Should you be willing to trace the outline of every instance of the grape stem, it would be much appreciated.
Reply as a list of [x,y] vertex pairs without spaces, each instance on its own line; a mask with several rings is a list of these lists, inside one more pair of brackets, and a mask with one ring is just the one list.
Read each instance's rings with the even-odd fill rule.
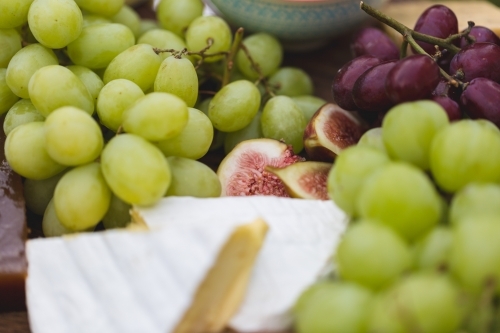
[[244,30],[241,26],[235,33],[232,45],[230,50],[226,58],[226,62],[224,68],[224,72],[222,80],[222,87],[223,87],[229,83],[232,70],[234,66],[234,58],[239,50],[240,48],[244,33]]
[[263,84],[266,92],[269,96],[274,97],[276,96],[273,90],[266,77],[263,75],[259,65],[255,62],[251,55],[249,51],[244,44],[240,44],[240,49],[243,51],[250,62],[252,68],[258,73],[259,77],[257,81],[256,80],[255,85],[257,85],[261,82]]

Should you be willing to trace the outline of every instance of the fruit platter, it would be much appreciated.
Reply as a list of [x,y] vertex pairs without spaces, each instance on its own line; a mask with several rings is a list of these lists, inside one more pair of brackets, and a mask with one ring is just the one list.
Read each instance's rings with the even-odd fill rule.
[[488,1],[278,0],[12,0],[0,2],[0,327],[0,333],[430,333],[500,333],[500,8]]

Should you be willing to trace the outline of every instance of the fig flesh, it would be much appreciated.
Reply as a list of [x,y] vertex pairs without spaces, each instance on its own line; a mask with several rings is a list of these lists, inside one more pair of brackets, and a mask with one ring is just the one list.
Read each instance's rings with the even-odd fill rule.
[[292,147],[280,141],[272,139],[254,139],[243,141],[235,146],[231,152],[223,159],[217,171],[222,187],[222,191],[221,196],[239,196],[262,195],[271,195],[283,197],[289,197],[284,184],[276,175],[266,171],[266,166],[277,167],[284,167],[299,161],[303,161],[304,158],[294,154]]
[[305,161],[292,164],[283,168],[279,168],[268,166],[265,170],[270,172],[278,177],[283,182],[288,193],[291,197],[296,198],[309,199],[328,200],[327,182],[328,176],[333,164],[324,162]]
[[344,149],[352,145],[356,144],[366,129],[365,124],[352,113],[345,110],[335,104],[329,103],[320,108],[314,115],[307,126],[304,133],[304,146],[309,158],[317,161],[332,162],[336,156]]

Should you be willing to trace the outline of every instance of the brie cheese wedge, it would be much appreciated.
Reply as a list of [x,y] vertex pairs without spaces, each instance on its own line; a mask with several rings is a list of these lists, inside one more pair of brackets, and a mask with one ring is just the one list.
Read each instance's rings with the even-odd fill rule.
[[288,329],[292,323],[291,310],[301,293],[320,278],[332,262],[331,258],[347,225],[347,216],[330,200],[325,201],[284,198],[265,196],[249,196],[245,197],[200,198],[182,197],[166,197],[153,207],[133,207],[132,216],[135,221],[144,223],[150,227],[166,226],[171,227],[181,224],[188,226],[192,224],[205,223],[207,230],[218,227],[212,222],[242,223],[259,217],[265,220],[269,227],[268,234],[258,255],[244,300],[235,316],[230,321],[229,326],[238,332],[279,331]]

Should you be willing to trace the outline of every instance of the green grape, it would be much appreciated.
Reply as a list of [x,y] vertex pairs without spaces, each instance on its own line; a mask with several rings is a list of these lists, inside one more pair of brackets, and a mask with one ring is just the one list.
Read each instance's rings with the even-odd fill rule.
[[5,142],[5,155],[8,162],[12,169],[23,177],[33,179],[45,179],[54,176],[67,168],[53,160],[48,154],[45,148],[44,139],[44,122],[31,122],[19,126],[10,132]]
[[[191,51],[197,52],[207,47],[207,43],[208,39],[212,39],[213,43],[206,54],[212,54],[230,50],[232,35],[230,28],[226,22],[219,17],[213,16],[201,16],[193,20],[190,24],[186,33],[185,37],[188,48]],[[205,58],[204,61],[209,63],[217,61],[223,58],[223,54],[219,56],[213,56]]]
[[94,102],[91,95],[86,87],[80,79],[68,69],[59,65],[51,65],[40,68],[33,74],[29,82],[28,88],[31,100],[34,105],[40,113],[46,117],[57,108],[64,106],[73,106],[81,109],[91,115],[94,111]]
[[284,95],[292,97],[294,96],[309,95],[313,94],[313,83],[311,77],[303,70],[299,68],[293,67],[282,67],[272,74],[269,80],[269,84],[274,88],[277,95]]
[[98,96],[96,107],[98,116],[102,124],[113,131],[116,132],[123,122],[123,114],[125,110],[140,98],[144,96],[144,93],[138,85],[131,81],[124,79],[117,79],[109,82],[102,88]]
[[198,96],[198,77],[195,69],[192,63],[188,59],[182,58],[179,59],[171,55],[162,62],[157,74],[154,84],[154,92],[164,92],[173,94],[181,98],[186,103],[188,107],[193,107],[196,103]]
[[[268,76],[277,70],[281,64],[283,57],[283,49],[279,41],[274,37],[266,33],[256,33],[246,38],[242,41],[252,58],[255,64],[259,66],[260,72],[263,76]],[[259,78],[259,73],[253,68],[252,64],[243,50],[239,50],[236,56],[236,63],[239,70],[247,77],[251,79],[255,79]],[[305,94],[311,94],[309,92]]]
[[56,186],[53,198],[56,214],[62,225],[68,229],[77,230],[84,230],[93,227],[99,223],[109,208],[111,197],[111,192],[103,176],[100,164],[96,162],[79,166],[65,173]]
[[419,169],[409,164],[401,162],[391,162],[378,169],[373,175],[368,178],[362,187],[357,202],[357,208],[361,217],[378,221],[392,228],[407,240],[411,241],[416,239],[431,230],[439,221],[443,213],[441,199],[429,178]]
[[14,94],[8,85],[6,79],[7,69],[4,68],[0,68],[0,116],[7,112],[20,98]]
[[172,175],[172,181],[166,193],[166,196],[189,196],[201,198],[215,197],[219,197],[221,193],[221,183],[216,173],[206,165],[195,160],[176,156],[169,156],[167,159]]
[[122,24],[126,26],[131,30],[134,35],[136,40],[140,34],[140,22],[141,20],[139,14],[135,11],[128,5],[123,5],[116,14],[111,17],[111,19],[114,23],[118,23]]
[[452,123],[452,124],[437,134],[432,143],[430,151],[430,165],[432,174],[439,187],[448,192],[454,192],[459,190],[468,184],[474,182],[498,182],[500,179],[500,154],[496,153],[500,150],[500,136],[497,129],[491,128],[486,121],[482,122],[466,119]]
[[122,24],[114,23],[95,23],[84,28],[78,38],[67,46],[67,54],[73,63],[93,69],[106,68],[114,58],[121,53],[135,44],[135,38],[131,30]]
[[382,136],[382,129],[381,127],[377,127],[368,130],[362,135],[357,144],[359,146],[364,146],[371,147],[380,151],[384,153],[384,154],[388,154],[384,144]]
[[9,62],[14,55],[22,48],[22,43],[21,45],[22,40],[21,36],[17,30],[13,29],[0,29],[0,48],[2,51],[0,54],[0,68],[7,68]]
[[74,233],[78,232],[77,231],[69,229],[62,225],[56,213],[54,204],[54,200],[51,199],[47,206],[47,207],[43,214],[42,226],[42,230],[45,237],[57,237]]
[[28,15],[28,21],[31,31],[36,39],[43,45],[49,48],[58,49],[65,47],[79,36],[82,30],[83,24],[83,20],[82,13],[77,4],[72,0],[34,0],[30,7]]
[[26,178],[23,184],[23,190],[24,198],[26,203],[26,207],[32,212],[38,215],[43,215],[52,199],[54,194],[55,188],[57,184],[64,174],[64,171],[54,176],[46,179],[38,180]]
[[123,127],[126,132],[138,135],[150,141],[160,141],[170,139],[180,134],[188,122],[189,113],[188,108],[183,100],[172,94],[161,92],[154,92],[146,95],[140,98],[123,113]]
[[182,37],[184,36],[186,30],[191,22],[198,17],[202,17],[204,5],[202,1],[198,0],[185,0],[181,1],[175,0],[161,0],[158,5],[156,12],[157,19],[162,27]]
[[132,207],[131,205],[126,203],[119,198],[113,194],[110,203],[109,208],[102,220],[105,229],[124,228],[128,225],[131,221],[130,211]]
[[366,181],[373,173],[377,169],[389,163],[389,158],[381,152],[370,147],[355,146],[351,146],[342,151],[337,157],[335,162],[329,174],[327,182],[327,187],[330,198],[347,214],[351,216],[358,216],[360,211],[357,211],[356,202]]
[[367,318],[370,310],[370,306],[373,296],[370,291],[358,285],[349,282],[329,281],[317,283],[311,287],[300,297],[294,310],[295,318],[295,328],[298,333],[364,333],[367,329]]
[[497,294],[500,294],[500,220],[498,215],[484,215],[477,217],[475,216],[462,219],[459,223],[454,226],[450,261],[451,271],[463,287],[474,293],[480,294],[487,284],[492,282],[496,283]]
[[158,22],[152,19],[147,19],[141,18],[140,25],[139,38],[138,43],[143,43],[149,44],[150,43],[142,42],[140,40],[140,38],[142,38],[146,32],[156,29],[160,29]]
[[467,219],[485,215],[500,216],[500,186],[496,184],[471,183],[460,190],[454,195],[451,202],[449,214],[450,222],[454,224],[459,222],[463,219]]
[[0,29],[6,29],[15,28],[20,26],[26,23],[28,19],[28,12],[33,0],[9,0],[5,1],[0,1]]
[[21,99],[12,106],[7,113],[4,120],[3,124],[3,128],[5,135],[8,135],[13,129],[22,124],[37,121],[44,121],[45,117],[38,112],[30,100],[25,99]]
[[46,119],[44,124],[45,132],[45,147],[50,157],[62,165],[75,166],[85,164],[94,161],[100,154],[104,146],[102,133],[98,124],[89,114],[84,111],[74,107],[66,106],[54,110]]
[[145,92],[149,90],[153,85],[161,63],[161,59],[154,51],[150,44],[137,44],[120,53],[120,54],[113,59],[104,72],[103,80],[105,84],[116,79],[127,79],[135,83]]
[[214,130],[209,118],[202,112],[193,108],[188,108],[189,115],[187,123],[181,132],[181,133],[170,139],[158,142],[156,145],[162,151],[165,156],[177,156],[195,160],[204,156],[208,151],[213,140]]
[[378,295],[372,304],[372,309],[368,321],[369,332],[392,333],[410,333],[414,332],[425,333],[455,333],[459,328],[463,320],[463,314],[464,310],[460,292],[458,288],[448,276],[429,273],[417,273],[406,278],[386,291]]
[[32,44],[23,48],[14,55],[8,65],[6,76],[7,83],[11,90],[18,96],[22,98],[29,99],[30,97],[28,89],[29,82],[33,74],[40,68],[50,65],[58,65],[58,60],[53,51],[39,44]]
[[78,6],[83,9],[94,14],[105,16],[112,16],[118,13],[118,12],[124,4],[124,0],[75,0]]
[[392,230],[384,225],[372,221],[362,220],[349,228],[344,235],[337,249],[336,258],[340,275],[343,279],[355,282],[372,289],[378,289],[386,287],[399,278],[403,272],[410,268],[411,264],[411,256],[409,247],[401,237]]
[[244,80],[240,80],[228,84],[218,91],[212,99],[209,104],[208,116],[216,129],[226,132],[230,132],[239,130],[247,126],[252,120],[258,111],[260,106],[261,98],[259,91],[251,82]]
[[[181,51],[186,48],[186,44],[184,40],[180,37],[172,32],[167,30],[156,28],[154,28],[144,33],[138,40],[137,43],[140,44],[148,44],[156,48],[161,49],[172,49],[177,51]],[[159,54],[162,61],[167,58],[171,56],[171,52],[163,52]]]
[[[91,25],[96,24],[100,24],[102,23],[109,24],[113,22],[109,19],[102,16],[90,14],[83,14],[83,21],[82,25],[83,29]],[[81,37],[81,34],[85,31],[83,30],[79,37]]]
[[399,160],[411,163],[424,170],[429,170],[429,152],[432,140],[439,131],[446,127],[449,123],[449,119],[443,108],[435,102],[424,100],[399,104],[391,109],[386,115],[383,120],[382,127],[382,138],[389,156],[396,160]]
[[284,142],[293,146],[293,151],[296,153],[300,152],[303,148],[303,135],[305,128],[307,125],[305,118],[301,110],[289,96],[275,96],[268,100],[263,109],[261,120],[261,126],[264,137],[279,140],[284,140]]
[[423,237],[417,240],[413,247],[413,251],[415,262],[415,267],[419,270],[433,270],[437,271],[445,269],[448,267],[450,251],[453,240],[452,230],[445,226],[438,226],[430,231],[430,232]]
[[200,101],[199,99],[197,103],[196,102],[195,108],[201,111],[208,116],[208,112],[210,103],[212,101],[213,97],[208,97]]
[[95,105],[97,103],[97,99],[100,91],[103,88],[104,84],[101,78],[94,72],[88,68],[83,66],[74,65],[66,67],[71,71],[81,80],[88,90],[91,95]]
[[322,106],[328,102],[323,99],[315,96],[305,95],[299,96],[293,96],[292,99],[303,112],[305,118],[307,123],[309,122],[318,109]]
[[224,152],[227,154],[238,144],[243,141],[246,140],[261,138],[263,137],[261,126],[261,119],[262,113],[258,112],[251,121],[249,125],[240,130],[234,132],[230,132],[225,135],[224,142]]
[[111,139],[104,149],[101,155],[102,168],[105,179],[115,195],[124,201],[131,204],[146,205],[152,205],[162,198],[166,192],[171,182],[171,173],[167,162],[161,151],[152,144],[139,136],[132,134],[121,134]]

